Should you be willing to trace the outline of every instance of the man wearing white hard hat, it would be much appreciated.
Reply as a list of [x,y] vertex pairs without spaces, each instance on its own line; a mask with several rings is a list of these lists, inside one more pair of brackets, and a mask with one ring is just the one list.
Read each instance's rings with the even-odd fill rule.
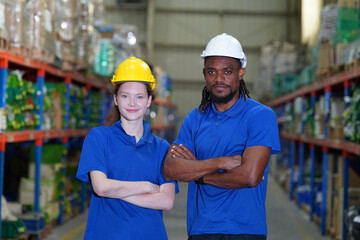
[[267,238],[267,230],[265,208],[265,202],[269,168],[268,163],[271,154],[280,153],[277,119],[272,109],[263,105],[256,101],[251,99],[243,78],[247,61],[246,56],[239,41],[230,35],[224,33],[211,39],[201,55],[204,60],[203,73],[206,83],[202,93],[202,98],[200,106],[190,112],[184,120],[178,136],[168,153],[165,161],[163,170],[165,179],[188,182],[187,225],[189,240],[262,240]]

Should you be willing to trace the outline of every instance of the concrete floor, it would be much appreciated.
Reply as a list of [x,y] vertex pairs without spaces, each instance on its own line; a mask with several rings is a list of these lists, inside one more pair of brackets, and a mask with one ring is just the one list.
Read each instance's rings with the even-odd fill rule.
[[[270,176],[269,181],[267,199],[266,203],[267,207],[268,236],[268,240],[331,240],[327,237],[321,236],[319,226],[309,220],[309,216],[302,210],[297,207],[295,203],[289,200],[289,198],[273,179]],[[186,207],[187,187],[187,183],[180,183],[179,186],[181,192],[177,195],[175,205],[172,211],[164,213],[164,221],[167,229],[169,240],[187,240],[186,227]],[[87,211],[68,222],[58,227],[54,228],[51,234],[47,236],[44,240],[78,240],[83,239],[86,223]]]

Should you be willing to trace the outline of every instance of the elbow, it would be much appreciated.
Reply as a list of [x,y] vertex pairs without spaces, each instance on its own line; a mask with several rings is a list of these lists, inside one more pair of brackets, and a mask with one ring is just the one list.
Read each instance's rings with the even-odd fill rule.
[[164,209],[162,210],[168,211],[172,210],[174,205],[175,200],[173,197],[172,199],[168,199],[164,205]]
[[101,197],[106,197],[108,192],[108,188],[104,185],[99,184],[91,186],[93,187],[93,190],[95,194]]
[[170,164],[168,163],[168,159],[164,164],[163,169],[163,175],[166,181],[168,181],[175,180],[175,179],[172,173]]
[[255,176],[249,176],[248,180],[248,184],[247,184],[249,188],[252,188],[257,186],[261,183],[262,179],[262,176],[260,177],[253,175]]

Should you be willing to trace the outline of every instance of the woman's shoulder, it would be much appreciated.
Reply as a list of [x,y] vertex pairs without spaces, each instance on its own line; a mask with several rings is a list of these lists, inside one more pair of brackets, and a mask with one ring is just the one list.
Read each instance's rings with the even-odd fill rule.
[[97,126],[99,127],[94,127],[90,129],[87,135],[87,136],[102,137],[107,135],[111,130],[111,126]]
[[156,135],[152,134],[153,141],[158,144],[161,145],[163,145],[165,147],[169,147],[170,145],[167,140]]

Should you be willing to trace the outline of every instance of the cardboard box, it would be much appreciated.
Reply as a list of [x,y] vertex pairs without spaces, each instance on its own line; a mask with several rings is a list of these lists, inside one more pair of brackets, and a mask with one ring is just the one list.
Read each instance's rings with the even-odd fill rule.
[[350,8],[359,8],[360,6],[360,0],[338,0],[338,5],[341,9],[341,7]]
[[348,190],[348,207],[350,207],[354,205],[359,205],[360,203],[360,188],[358,187],[349,187]]
[[318,74],[322,74],[325,72],[330,70],[334,65],[334,59],[333,55],[334,52],[331,45],[329,41],[325,41],[327,42],[321,42],[319,46],[318,61]]

